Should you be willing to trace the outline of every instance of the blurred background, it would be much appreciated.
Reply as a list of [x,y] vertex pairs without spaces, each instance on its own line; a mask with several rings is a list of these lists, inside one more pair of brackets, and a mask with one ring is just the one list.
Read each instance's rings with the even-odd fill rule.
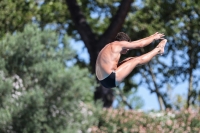
[[[200,1],[195,0],[191,1],[185,0],[156,0],[152,1],[148,0],[76,0],[1,0],[0,3],[0,110],[0,132],[5,133],[36,133],[43,132],[54,133],[97,132],[97,128],[107,132],[126,132],[124,127],[119,130],[115,124],[119,121],[114,120],[112,124],[103,124],[104,111],[112,109],[119,111],[122,109],[126,112],[132,111],[153,112],[157,112],[170,110],[179,111],[183,109],[191,109],[198,110],[200,105],[200,65],[199,61],[200,53]],[[165,37],[168,41],[166,46],[164,55],[155,57],[148,64],[135,68],[119,87],[111,89],[107,89],[101,86],[97,81],[95,75],[95,65],[97,56],[100,50],[108,43],[113,41],[116,34],[121,31],[127,33],[133,41],[139,39],[149,36],[157,32],[165,33]],[[129,51],[128,54],[121,56],[120,61],[131,56],[139,56],[150,51],[158,45],[159,41],[156,41],[146,47],[141,49]],[[128,132],[140,131],[139,126],[137,130],[126,131]],[[124,116],[119,113],[120,119]],[[196,123],[194,127],[198,126],[199,123]],[[196,127],[192,129],[196,132]]]

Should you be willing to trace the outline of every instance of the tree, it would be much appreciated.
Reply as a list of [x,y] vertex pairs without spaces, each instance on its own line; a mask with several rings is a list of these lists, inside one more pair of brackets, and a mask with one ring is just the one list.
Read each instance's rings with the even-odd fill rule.
[[[174,73],[173,80],[174,78],[173,83],[187,82],[188,86],[184,88],[188,90],[186,105],[188,109],[192,104],[199,104],[198,98],[200,94],[199,87],[199,81],[200,77],[198,72],[200,67],[199,61],[200,53],[199,55],[200,36],[199,38],[200,31],[198,30],[200,26],[199,24],[200,18],[200,13],[199,8],[200,4],[199,1],[180,1],[176,3],[176,11],[174,14],[176,17],[176,25],[173,25],[179,28],[178,32],[176,32],[175,36],[171,41],[171,46],[173,58],[172,59],[172,66],[168,73]],[[177,12],[181,10],[182,11],[181,15],[179,12]],[[173,45],[175,45],[178,47],[173,47]]]
[[[56,23],[56,29],[63,35],[64,28],[70,36],[71,35],[77,39],[82,40],[85,44],[90,54],[90,70],[93,74],[97,55],[101,48],[108,42],[112,41],[117,32],[121,29],[126,16],[130,8],[132,0],[124,1],[121,2],[121,6],[117,6],[120,4],[119,1],[112,2],[98,1],[86,1],[88,0],[80,1],[63,1],[65,0],[57,1],[53,0],[37,1],[27,1],[24,3],[28,6],[17,8],[17,6],[21,1],[18,3],[4,0],[2,6],[3,9],[8,8],[12,10],[16,10],[16,12],[20,14],[24,14],[28,12],[29,17],[26,17],[26,21],[20,21],[22,27],[17,27],[16,24],[10,23],[6,23],[0,27],[13,27],[13,29],[8,29],[1,31],[2,33],[13,32],[16,30],[22,30],[24,25],[28,22],[32,21],[36,22],[43,28],[49,24]],[[102,87],[98,87],[96,92],[95,99],[103,98],[104,102],[104,106],[109,107],[111,106],[113,99],[113,91]],[[98,13],[102,13],[99,15],[107,15],[102,20],[109,22],[106,24],[99,21],[102,17],[95,19],[90,19],[91,12]],[[2,11],[2,14],[4,14],[2,21],[15,22],[19,22],[19,18],[6,18],[5,16],[9,15],[7,11]],[[73,13],[72,20],[75,20],[74,22],[69,19],[69,12]],[[115,17],[111,18],[116,12]],[[80,32],[80,36],[76,33]],[[83,22],[79,23],[81,19]],[[110,25],[107,24],[112,21]],[[88,6],[90,8],[84,8]],[[117,10],[118,7],[120,7],[118,11]],[[76,27],[80,27],[77,30]],[[74,18],[77,18],[76,21]],[[81,4],[82,6],[78,6]],[[34,10],[34,12],[30,11]],[[86,21],[89,20],[89,22]]]
[[[136,40],[138,38],[142,38],[156,32],[156,31],[163,32],[166,36],[166,38],[170,38],[173,34],[175,29],[171,28],[166,25],[167,22],[172,20],[176,16],[170,16],[170,14],[172,14],[176,8],[173,8],[173,4],[167,1],[152,1],[154,2],[147,0],[142,3],[141,4],[140,8],[141,9],[136,12],[129,15],[129,20],[125,23],[128,23],[124,25],[130,25],[131,22],[132,26],[128,27],[126,27],[126,31],[132,36],[135,37],[132,39]],[[164,58],[160,56],[155,57],[155,58],[146,65],[145,65],[139,68],[141,69],[136,69],[140,74],[139,78],[141,79],[140,81],[140,85],[146,86],[147,89],[149,89],[150,93],[155,93],[157,96],[159,105],[161,110],[171,107],[171,102],[170,104],[169,98],[167,94],[167,90],[165,89],[165,91],[161,91],[161,89],[165,88],[167,88],[166,85],[169,81],[169,79],[167,76],[166,78],[167,72],[162,70],[168,69],[167,65],[168,65],[166,61],[162,59],[167,58],[168,50],[169,49],[165,49],[165,53]],[[132,56],[137,56],[145,53],[152,50],[154,48],[155,48],[158,42],[153,42],[152,44],[144,48],[139,51],[134,51],[136,52],[130,55]],[[133,74],[131,74],[130,77],[133,77]],[[168,43],[166,47],[168,48]]]
[[[93,73],[95,73],[95,69],[96,59],[100,50],[107,44],[112,41],[113,41],[116,34],[120,31],[122,27],[131,5],[132,1],[132,0],[121,1],[120,5],[117,11],[113,13],[111,9],[110,10],[110,14],[112,14],[112,18],[109,25],[108,26],[104,31],[102,35],[98,36],[93,32],[92,28],[87,22],[86,18],[81,10],[81,9],[76,0],[72,1],[70,0],[66,0],[72,19],[77,30],[80,35],[80,36],[88,50],[90,57],[90,64],[92,72]],[[113,95],[113,91],[110,89],[105,88],[102,86],[98,87],[95,93],[95,99],[99,99],[99,98],[103,99],[104,103],[104,107],[110,107],[112,104]],[[96,4],[98,4],[98,2],[106,7],[110,8],[109,3],[111,7],[115,4],[109,2],[104,4],[97,1]],[[115,13],[117,14],[113,15]]]
[[[168,44],[166,50],[167,55],[164,55],[164,58],[160,57],[156,58],[147,65],[138,69],[136,68],[127,78],[124,82],[126,85],[122,91],[127,92],[133,88],[137,88],[137,85],[145,85],[147,89],[149,89],[151,93],[155,93],[157,95],[161,110],[162,109],[172,106],[166,91],[167,86],[175,87],[178,83],[185,82],[188,76],[191,78],[188,81],[189,86],[188,105],[194,102],[194,100],[199,96],[198,87],[198,75],[195,75],[195,69],[198,70],[199,64],[193,62],[198,62],[198,50],[194,48],[198,45],[198,29],[199,13],[198,9],[199,5],[198,1],[187,2],[186,0],[182,1],[170,1],[166,0],[162,1],[153,1],[147,0],[138,2],[141,5],[137,5],[131,0],[121,1],[117,0],[113,1],[91,0],[76,0],[72,1],[68,0],[64,1],[64,0],[57,1],[53,0],[46,0],[41,2],[29,1],[25,1],[29,6],[25,7],[33,7],[28,9],[28,11],[34,7],[34,12],[29,12],[30,17],[29,22],[34,18],[33,21],[39,24],[41,28],[45,29],[49,24],[53,24],[56,30],[62,34],[66,33],[77,40],[82,40],[88,50],[90,57],[90,66],[90,71],[94,73],[95,63],[97,54],[106,43],[111,41],[119,30],[127,32],[133,40],[139,39],[154,33],[157,31],[164,32],[168,40]],[[113,100],[113,90],[108,90],[98,86],[96,93],[96,99],[101,98],[103,99],[105,107],[110,107]],[[155,43],[144,49],[130,53],[128,56],[138,56],[150,50],[155,47]],[[185,52],[191,45],[181,45],[183,44],[195,44],[193,48],[190,50],[190,54],[185,58]],[[134,83],[135,74],[139,74],[142,80],[140,80],[140,84]],[[79,66],[87,66],[78,59]],[[193,61],[189,64],[190,68],[183,64],[189,61]],[[5,19],[10,22],[14,22],[12,18],[8,17]],[[171,58],[168,65],[164,60]],[[181,56],[177,55],[177,50],[181,52]],[[177,60],[185,61],[179,64],[178,65]],[[9,27],[6,22],[2,27]],[[20,30],[24,28],[14,27],[18,30]],[[6,14],[6,10],[2,10],[2,13]],[[9,31],[13,32],[13,30],[8,29],[5,33]],[[24,25],[27,21],[21,21]],[[17,10],[23,13],[24,10]],[[18,21],[18,17],[13,19]],[[17,4],[15,1],[11,4]],[[179,40],[185,40],[183,43]],[[188,60],[187,57],[192,58]],[[21,7],[19,9],[25,9]]]
[[25,25],[26,24],[30,22],[31,22],[33,16],[35,16],[37,11],[37,3],[31,0],[30,1],[20,0],[16,1],[10,0],[1,0],[0,3],[0,10],[1,8],[0,17],[0,38],[6,34],[4,33],[15,32],[16,30],[20,30],[22,31]]
[[[33,133],[46,132],[53,133],[82,131],[84,132],[98,121],[96,117],[94,109],[90,107],[92,99],[92,93],[95,87],[94,78],[88,71],[86,68],[81,69],[76,65],[72,67],[67,67],[66,62],[71,60],[75,56],[73,51],[69,47],[68,39],[65,35],[58,43],[58,35],[54,32],[47,30],[42,31],[35,25],[27,25],[23,32],[18,32],[13,35],[9,34],[4,37],[0,42],[0,60],[1,64],[0,69],[0,125],[0,132],[4,133],[9,132],[15,132],[26,133],[35,132]],[[88,88],[87,90],[81,88]]]
[[[147,65],[143,67],[144,69],[138,70],[144,75],[142,76],[146,78],[143,83],[146,83],[149,88],[151,92],[156,92],[158,99],[160,96],[160,108],[163,102],[165,108],[169,107],[173,107],[172,101],[170,101],[165,89],[165,92],[160,90],[166,88],[169,86],[173,89],[177,84],[185,82],[188,83],[188,87],[179,89],[188,89],[187,100],[187,108],[192,104],[199,104],[198,98],[199,96],[199,76],[198,72],[199,64],[199,29],[199,15],[200,13],[198,9],[200,3],[197,1],[154,1],[146,0],[142,8],[134,14],[132,18],[140,21],[140,25],[134,22],[134,29],[132,34],[145,35],[155,30],[158,30],[165,33],[168,40],[166,51],[167,55],[164,56],[168,61],[159,57],[154,60]],[[151,46],[143,51],[148,51],[152,48]]]

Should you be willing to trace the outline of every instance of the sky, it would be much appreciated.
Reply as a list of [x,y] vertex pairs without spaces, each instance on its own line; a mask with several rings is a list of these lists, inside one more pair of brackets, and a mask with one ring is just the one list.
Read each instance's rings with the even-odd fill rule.
[[[138,90],[137,95],[141,97],[144,103],[144,106],[140,109],[144,111],[154,110],[156,111],[160,109],[156,94],[155,93],[151,94],[149,90],[148,90],[143,86],[139,86]],[[84,46],[83,42],[81,41],[75,42],[77,41],[71,40],[70,44],[73,49],[76,50],[78,55],[80,59],[82,59],[87,63],[89,63],[89,56],[87,50]],[[180,94],[178,95],[182,95],[182,96],[187,94],[187,90],[185,89],[180,89],[183,88],[187,88],[184,86],[188,86],[188,84],[186,83],[185,83],[177,85],[173,90],[171,90],[172,97],[171,95],[172,100],[175,100],[175,95]],[[114,107],[116,103],[117,105],[117,101],[114,101],[113,105]]]

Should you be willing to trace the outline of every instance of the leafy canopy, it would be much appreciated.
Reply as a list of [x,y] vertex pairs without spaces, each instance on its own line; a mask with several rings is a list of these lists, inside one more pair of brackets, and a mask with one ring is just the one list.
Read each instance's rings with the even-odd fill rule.
[[[61,38],[54,32],[47,30],[42,31],[35,25],[27,25],[23,32],[17,32],[13,35],[9,34],[4,37],[0,42],[0,63],[1,61],[0,72],[0,132],[16,132],[27,133],[32,132],[36,133],[43,132],[55,133],[68,132],[74,132],[78,130],[85,131],[97,119],[90,114],[93,114],[92,110],[89,106],[90,103],[91,105],[93,90],[95,86],[94,81],[94,77],[89,74],[87,68],[81,69],[76,65],[73,67],[67,67],[65,63],[74,57],[74,51],[69,46],[68,38],[66,36]],[[82,111],[86,109],[86,112]]]

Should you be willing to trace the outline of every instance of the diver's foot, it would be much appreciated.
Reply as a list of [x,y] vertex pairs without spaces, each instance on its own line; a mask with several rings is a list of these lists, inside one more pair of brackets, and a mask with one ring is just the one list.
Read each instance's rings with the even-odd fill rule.
[[164,39],[157,45],[159,46],[155,47],[159,49],[158,54],[162,55],[164,53],[164,49],[167,42],[167,41],[168,40]]

